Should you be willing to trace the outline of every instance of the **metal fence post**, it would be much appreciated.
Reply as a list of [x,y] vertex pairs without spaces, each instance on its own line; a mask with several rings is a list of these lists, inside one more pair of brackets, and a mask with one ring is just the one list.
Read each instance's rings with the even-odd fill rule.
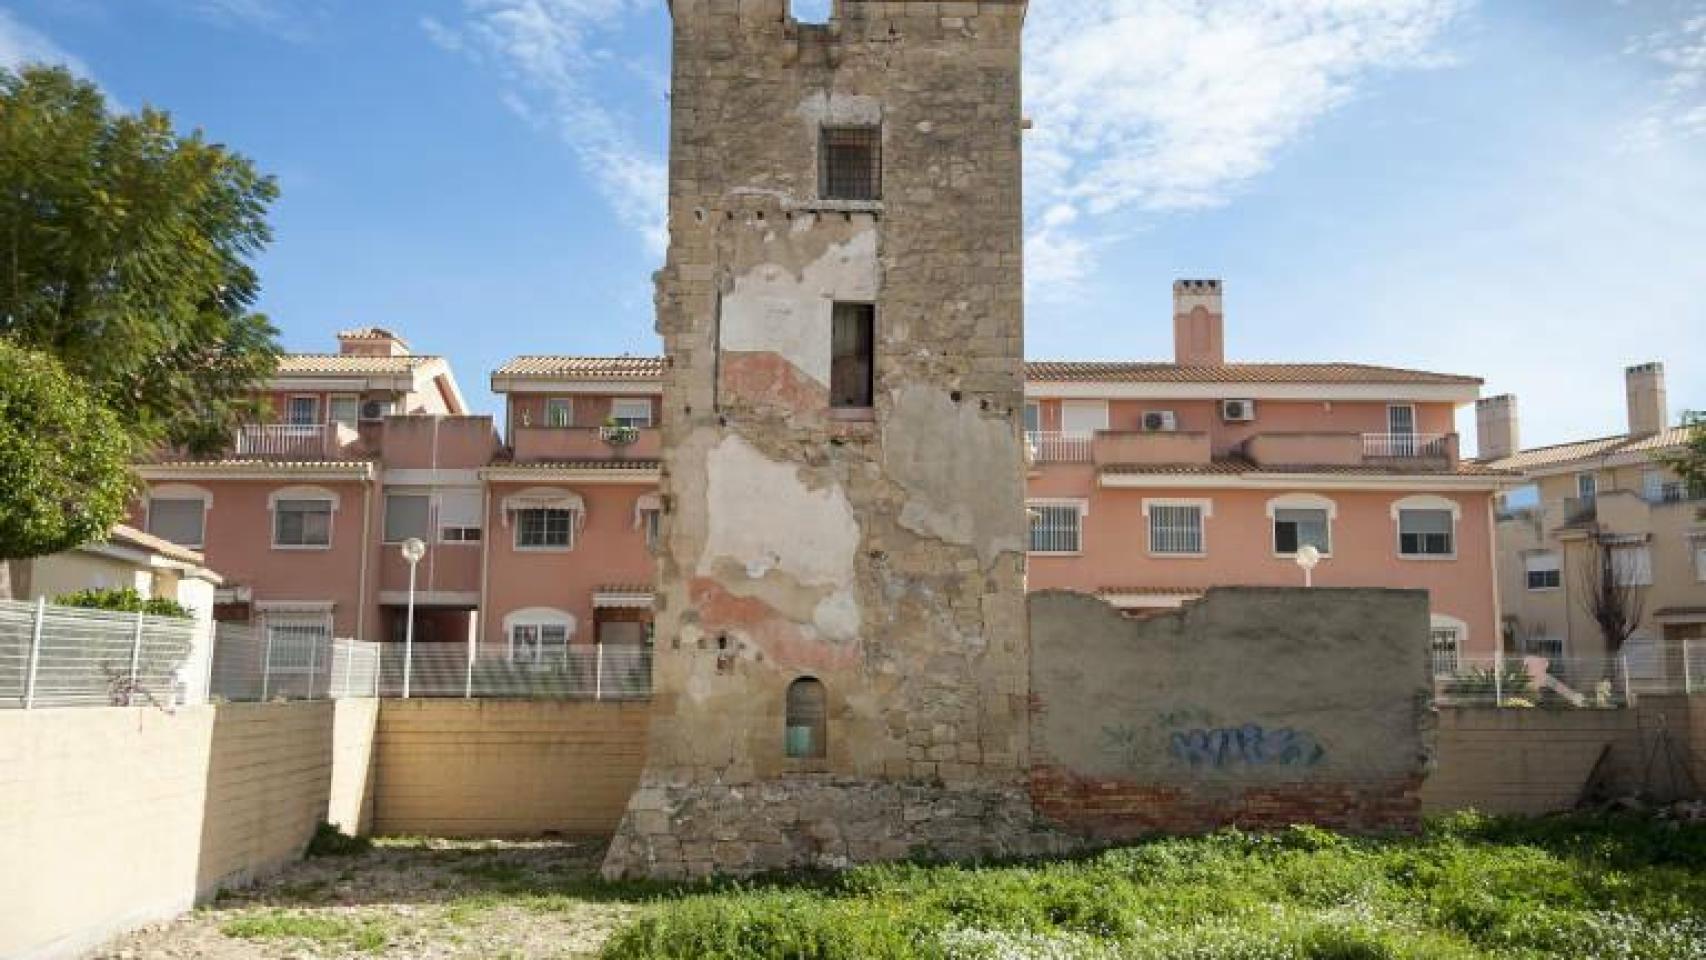
[[1691,695],[1694,691],[1694,683],[1693,662],[1695,654],[1695,644],[1701,642],[1693,639],[1684,639],[1683,647],[1684,692]]
[[1496,649],[1494,657],[1494,679],[1495,707],[1502,707],[1502,690],[1504,663],[1502,649]]
[[310,661],[308,673],[308,684],[307,699],[310,701],[314,700],[315,679],[318,671],[320,647],[320,639],[316,637],[311,640],[310,647]]
[[595,642],[595,701],[602,701],[602,685],[604,669],[604,645],[600,642]]
[[24,709],[33,709],[39,667],[40,653],[44,630],[46,597],[38,598],[32,626],[31,643],[28,659],[23,702]]
[[346,643],[344,647],[345,657],[345,674],[343,688],[344,697],[353,697],[353,662],[356,650],[353,644]]
[[1633,705],[1632,687],[1627,654],[1619,654],[1617,661],[1621,674],[1624,699],[1624,706],[1629,707]]
[[263,703],[267,701],[270,688],[270,673],[273,635],[271,628],[263,625],[266,640],[264,650],[261,692],[259,700]]
[[126,707],[134,704],[135,693],[138,683],[141,653],[143,641],[145,618],[143,613],[137,612],[134,629],[129,671],[129,681],[126,691]]

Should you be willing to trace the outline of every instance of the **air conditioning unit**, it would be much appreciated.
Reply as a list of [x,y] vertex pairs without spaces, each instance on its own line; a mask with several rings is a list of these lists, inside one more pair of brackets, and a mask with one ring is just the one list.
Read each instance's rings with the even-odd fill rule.
[[1221,405],[1222,419],[1228,422],[1249,422],[1255,420],[1255,401],[1243,399],[1223,400]]
[[360,418],[364,421],[374,421],[383,420],[391,411],[392,405],[389,401],[379,400],[368,400],[362,403],[360,411]]
[[1177,417],[1175,411],[1148,411],[1144,413],[1142,422],[1144,432],[1173,432],[1177,430]]

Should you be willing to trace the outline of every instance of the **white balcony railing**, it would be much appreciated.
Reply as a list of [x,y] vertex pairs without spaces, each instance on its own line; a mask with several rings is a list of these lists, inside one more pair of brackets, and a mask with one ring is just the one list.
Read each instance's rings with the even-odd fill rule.
[[1402,459],[1410,458],[1427,459],[1449,458],[1450,454],[1450,439],[1448,435],[1412,433],[1366,433],[1362,436],[1364,457]]
[[333,445],[331,438],[335,427],[321,424],[267,424],[243,426],[237,434],[236,452],[239,456],[252,457],[319,458],[330,455]]
[[1032,461],[1037,463],[1052,462],[1088,462],[1092,459],[1093,433],[1088,431],[1030,431],[1025,434],[1027,450]]

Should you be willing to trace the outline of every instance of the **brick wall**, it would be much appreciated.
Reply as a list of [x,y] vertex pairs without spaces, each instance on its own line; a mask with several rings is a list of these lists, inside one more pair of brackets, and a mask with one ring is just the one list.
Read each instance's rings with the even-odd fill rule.
[[650,704],[538,701],[390,700],[382,702],[375,739],[376,787],[373,828],[377,834],[429,834],[459,836],[511,836],[558,832],[571,835],[602,835],[614,832],[644,764]]
[[175,915],[221,886],[239,883],[297,858],[325,813],[332,774],[334,703],[191,706],[170,714],[148,707],[0,711],[0,929],[0,955],[13,960],[78,956],[95,944],[130,927]]

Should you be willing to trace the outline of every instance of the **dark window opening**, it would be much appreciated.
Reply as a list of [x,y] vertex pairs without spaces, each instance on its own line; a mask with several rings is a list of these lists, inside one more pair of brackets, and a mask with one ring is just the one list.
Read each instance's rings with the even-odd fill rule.
[[831,406],[841,408],[869,408],[873,406],[874,392],[874,333],[875,307],[871,304],[837,303],[833,305],[832,326]]
[[820,195],[823,199],[872,202],[881,199],[881,135],[878,127],[829,127],[822,130]]
[[820,759],[826,757],[827,737],[827,694],[824,685],[816,679],[802,678],[790,684],[786,696],[785,739],[785,754],[788,758],[805,759]]

